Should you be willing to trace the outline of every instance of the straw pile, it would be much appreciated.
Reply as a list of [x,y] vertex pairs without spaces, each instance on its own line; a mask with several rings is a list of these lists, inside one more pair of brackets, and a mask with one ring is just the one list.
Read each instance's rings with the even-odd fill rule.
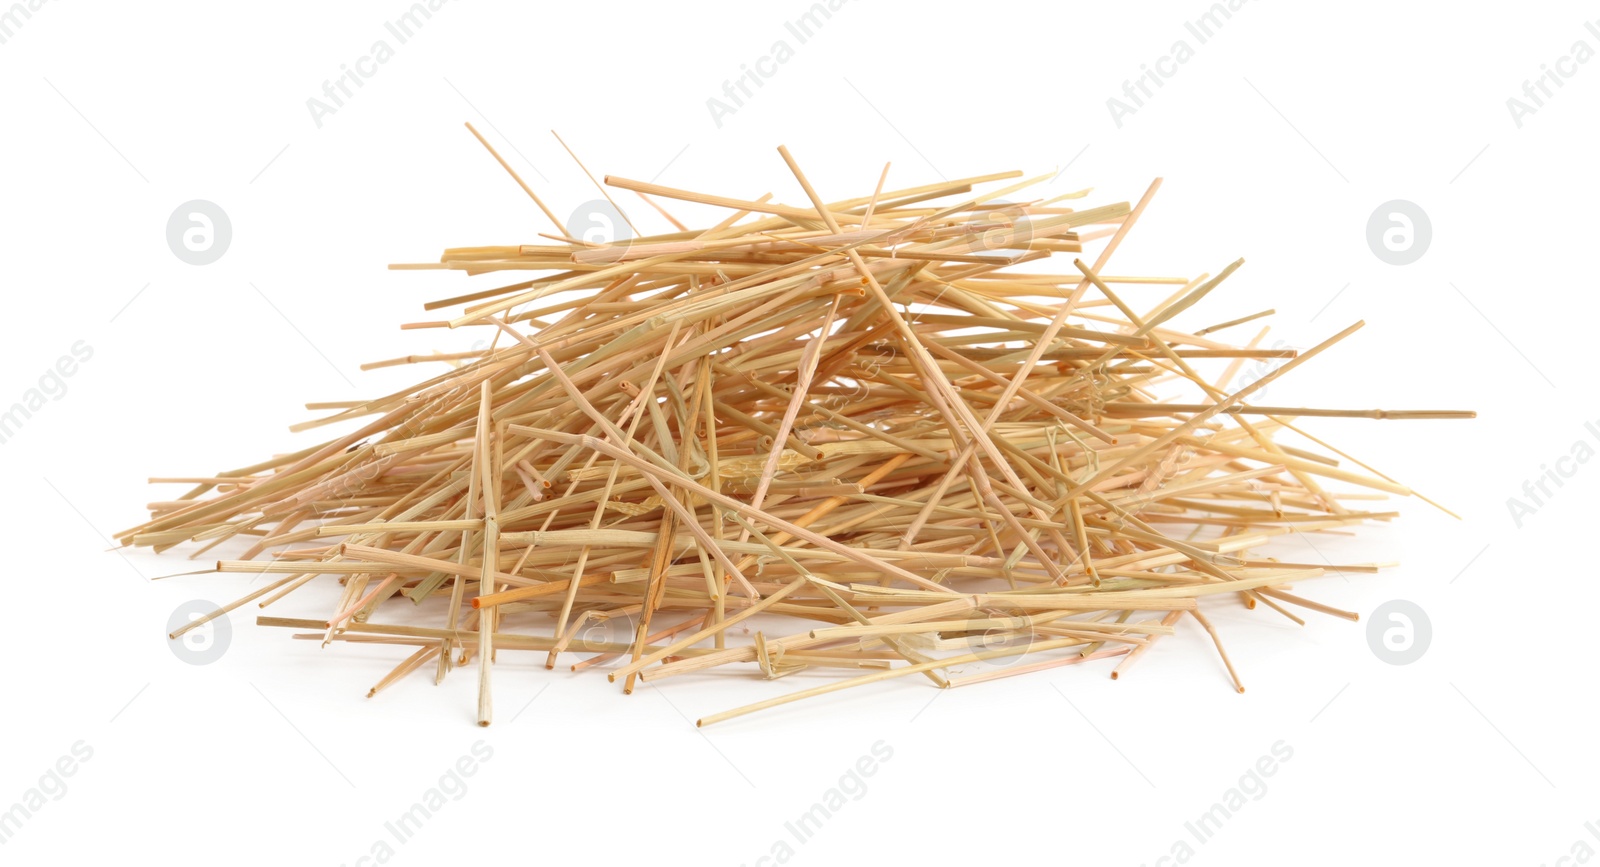
[[[809,688],[700,719],[702,725],[809,696],[914,674],[942,688],[1115,657],[1114,677],[1187,618],[1209,634],[1235,688],[1244,689],[1201,605],[1239,604],[1302,624],[1298,610],[1357,619],[1287,589],[1332,567],[1279,562],[1251,553],[1281,534],[1320,532],[1395,516],[1358,505],[1410,490],[1302,432],[1296,417],[1452,418],[1472,413],[1326,410],[1251,405],[1249,398],[1357,330],[1358,322],[1304,352],[1222,342],[1209,336],[1272,311],[1209,325],[1191,310],[1242,264],[1191,279],[1115,276],[1103,270],[1157,191],[1158,180],[1138,203],[1072,208],[1082,193],[1027,201],[1017,172],[890,190],[844,200],[826,201],[783,148],[778,149],[810,201],[802,206],[706,195],[608,176],[606,186],[635,193],[679,230],[608,246],[568,237],[558,223],[544,244],[447,250],[438,264],[394,267],[547,274],[428,305],[455,314],[406,328],[479,327],[494,335],[487,350],[400,358],[368,366],[446,362],[451,368],[404,391],[360,403],[308,405],[332,413],[297,429],[354,421],[353,433],[233,471],[184,481],[198,485],[177,500],[152,504],[150,522],[118,535],[125,546],[250,541],[241,559],[216,562],[217,572],[269,573],[276,579],[211,616],[255,600],[263,608],[320,579],[340,582],[339,602],[317,619],[259,618],[310,640],[395,645],[405,657],[372,693],[413,672],[477,667],[480,724],[491,722],[491,670],[499,651],[536,651],[551,668],[567,653],[625,686],[699,672],[772,679],[803,673]],[[727,218],[707,229],[686,230],[659,199],[721,207]],[[1228,385],[1247,361],[1266,371],[1241,388]],[[1275,442],[1280,431],[1302,434],[1308,449]],[[1366,490],[1334,494],[1331,482]],[[1161,399],[1187,389],[1189,403]],[[1093,266],[1076,256],[1097,247]]]

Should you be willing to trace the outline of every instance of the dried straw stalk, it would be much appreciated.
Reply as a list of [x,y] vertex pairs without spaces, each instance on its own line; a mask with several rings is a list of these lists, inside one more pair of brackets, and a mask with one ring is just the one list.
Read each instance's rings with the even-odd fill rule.
[[[1244,687],[1202,605],[1233,599],[1303,623],[1293,608],[1357,618],[1287,591],[1331,567],[1279,562],[1252,552],[1284,534],[1327,532],[1393,516],[1358,504],[1411,490],[1363,464],[1275,441],[1299,417],[1436,419],[1472,417],[1472,412],[1327,409],[1253,405],[1248,398],[1356,332],[1359,321],[1305,352],[1229,344],[1208,336],[1271,314],[1268,310],[1187,331],[1178,325],[1242,263],[1191,278],[1108,276],[1108,264],[1159,188],[1158,180],[1138,202],[1079,209],[1063,204],[1085,193],[1008,203],[1044,177],[975,192],[1017,171],[886,191],[887,165],[870,196],[826,201],[785,148],[778,150],[809,203],[721,197],[608,176],[606,184],[645,199],[679,230],[606,246],[568,238],[558,222],[543,244],[446,250],[438,263],[393,268],[546,274],[432,303],[457,313],[405,329],[481,327],[495,335],[489,350],[391,358],[366,367],[445,363],[450,369],[403,391],[362,402],[309,405],[332,413],[295,429],[347,423],[351,433],[243,468],[185,481],[195,486],[118,539],[159,550],[238,537],[252,542],[242,559],[217,561],[214,570],[283,576],[211,616],[257,601],[262,609],[329,575],[342,589],[326,619],[260,618],[262,624],[309,631],[296,638],[392,645],[408,653],[369,696],[433,661],[436,679],[477,655],[480,724],[490,724],[492,668],[500,650],[592,655],[573,670],[602,666],[625,685],[720,669],[771,680],[804,671],[831,678],[821,684],[702,718],[703,725],[832,691],[918,674],[944,688],[1114,657],[1116,678],[1187,614],[1209,635],[1236,690]],[[656,198],[722,208],[726,217],[705,230],[686,230]],[[1237,391],[1228,385],[1247,360],[1279,364]],[[1192,391],[1189,401],[1160,400],[1168,385]],[[546,204],[500,160],[553,224]],[[1101,238],[1093,265],[1076,257]],[[1335,493],[1332,482],[1370,491]]]

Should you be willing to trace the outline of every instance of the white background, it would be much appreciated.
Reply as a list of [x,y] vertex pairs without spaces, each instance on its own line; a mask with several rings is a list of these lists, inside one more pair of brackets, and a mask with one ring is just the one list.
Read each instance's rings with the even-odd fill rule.
[[[1505,102],[1582,40],[1598,50],[1595,4],[1247,3],[1203,46],[1184,27],[1206,3],[846,3],[802,46],[784,29],[805,3],[447,4],[319,129],[305,103],[383,37],[405,3],[121,3],[51,0],[0,45],[1,406],[19,399],[78,340],[94,355],[0,450],[7,494],[0,809],[11,805],[80,740],[94,755],[0,850],[4,864],[84,863],[146,845],[171,859],[351,865],[480,738],[494,755],[393,859],[411,865],[463,858],[754,864],[785,839],[797,863],[971,859],[1152,865],[1184,839],[1195,863],[1556,863],[1580,844],[1600,848],[1593,720],[1594,501],[1600,465],[1585,465],[1518,529],[1506,503],[1600,421],[1592,377],[1598,61],[1587,63],[1518,128]],[[1434,627],[1428,653],[1407,667],[1377,660],[1361,624],[1315,616],[1305,628],[1222,604],[1213,615],[1249,691],[1235,695],[1202,633],[1185,627],[1116,683],[1094,664],[942,693],[912,677],[698,730],[691,719],[797,688],[735,673],[673,680],[628,697],[593,673],[545,672],[540,654],[502,654],[494,727],[473,726],[474,677],[411,678],[371,701],[365,690],[398,660],[394,652],[293,641],[238,611],[223,659],[195,668],[168,651],[166,617],[187,599],[231,600],[251,588],[247,575],[145,579],[194,567],[183,554],[107,553],[107,539],[175,489],[146,487],[146,476],[206,474],[321,441],[287,433],[307,402],[386,394],[418,371],[359,372],[363,361],[461,347],[478,335],[397,331],[425,302],[500,279],[384,271],[389,262],[433,261],[444,246],[536,242],[543,218],[461,126],[474,122],[562,217],[595,192],[548,131],[559,130],[592,170],[736,196],[805,202],[773,148],[786,143],[828,199],[868,193],[887,160],[893,187],[1009,169],[1062,173],[1046,192],[1095,187],[1094,204],[1136,199],[1158,174],[1164,187],[1110,271],[1190,276],[1244,256],[1248,264],[1205,302],[1198,326],[1275,306],[1273,340],[1305,348],[1360,318],[1368,327],[1270,389],[1273,404],[1478,410],[1475,422],[1307,421],[1310,429],[1461,513],[1460,522],[1409,499],[1400,520],[1297,556],[1404,563],[1392,572],[1319,578],[1305,593],[1363,614],[1396,597],[1422,605]],[[164,242],[167,216],[190,199],[215,201],[232,217],[233,246],[212,266],[182,264]],[[1367,217],[1389,199],[1413,200],[1432,218],[1433,244],[1415,265],[1387,266],[1366,246]],[[894,751],[853,800],[802,845],[784,830],[879,741]],[[1279,742],[1294,751],[1265,787],[1204,844],[1185,830]],[[795,54],[719,129],[705,102],[782,38]],[[1182,38],[1195,54],[1119,129],[1105,103]],[[294,597],[277,614],[323,616]],[[703,226],[720,213],[672,206]],[[635,204],[650,232],[667,226]]]

